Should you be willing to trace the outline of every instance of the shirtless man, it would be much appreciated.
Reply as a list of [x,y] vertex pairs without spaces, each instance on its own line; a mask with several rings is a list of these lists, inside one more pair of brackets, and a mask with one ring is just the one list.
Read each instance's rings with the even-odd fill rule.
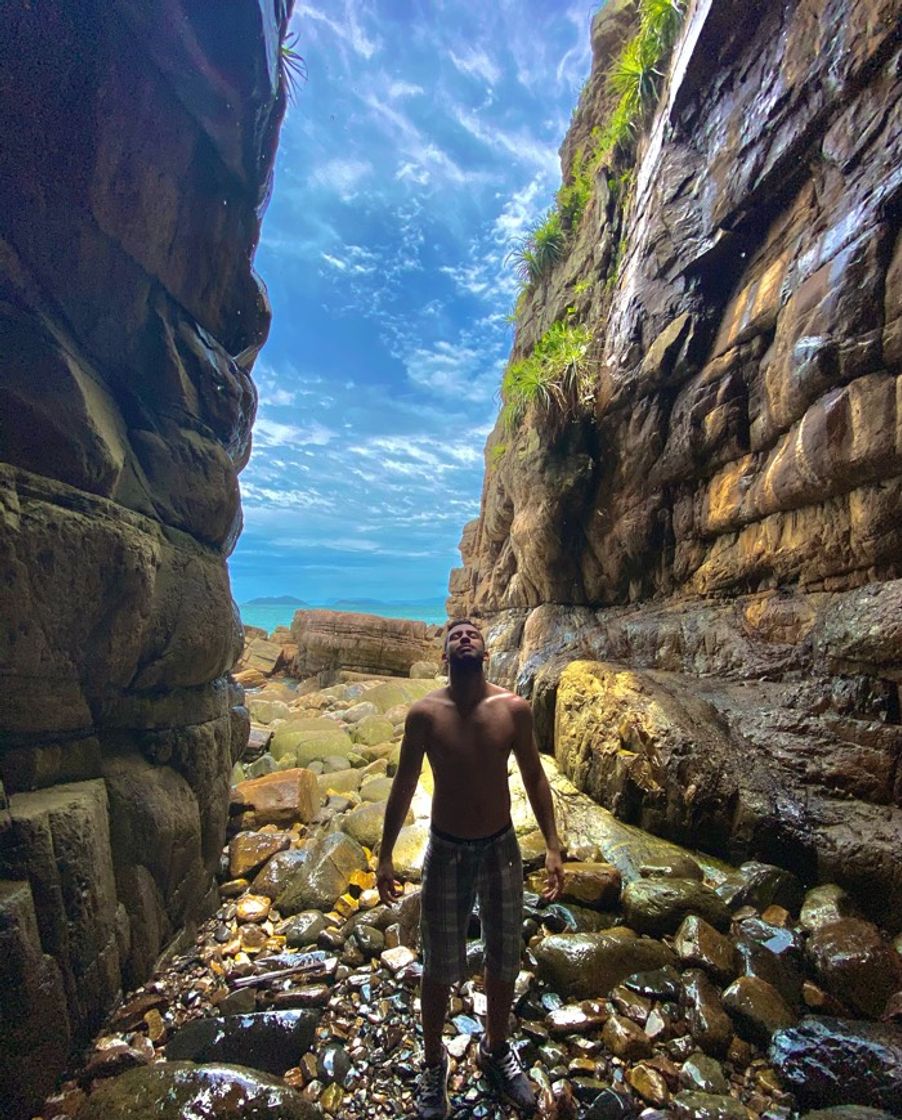
[[391,855],[418,781],[425,753],[435,776],[430,838],[423,869],[421,930],[424,956],[421,996],[425,1063],[418,1094],[419,1120],[444,1120],[448,1115],[448,1056],[440,1043],[451,985],[466,977],[466,931],[477,891],[486,953],[485,986],[487,998],[486,1036],[480,1041],[477,1062],[498,1092],[527,1116],[535,1111],[535,1095],[517,1056],[507,1041],[509,1017],[522,949],[522,864],[511,821],[507,763],[513,750],[532,807],[546,843],[547,899],[559,897],[563,880],[560,842],[556,830],[550,788],[539,759],[528,702],[486,680],[483,669],[487,656],[482,632],[468,618],[450,623],[446,631],[444,657],[451,682],[413,705],[408,713],[398,767],[387,804],[377,874],[380,897],[388,905],[400,896]]

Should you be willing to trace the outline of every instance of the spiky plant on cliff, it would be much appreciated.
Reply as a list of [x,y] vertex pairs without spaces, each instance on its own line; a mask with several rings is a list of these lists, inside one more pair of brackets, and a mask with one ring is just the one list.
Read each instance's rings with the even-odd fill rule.
[[504,427],[511,431],[518,427],[530,406],[535,406],[549,418],[562,418],[574,414],[591,401],[592,382],[586,358],[591,339],[588,329],[581,325],[559,319],[541,338],[530,355],[508,365],[502,383],[502,416]]
[[561,226],[560,215],[557,210],[552,209],[523,237],[517,240],[506,259],[512,262],[522,282],[526,285],[534,285],[565,255],[566,237]]
[[297,50],[298,36],[296,32],[290,32],[281,40],[279,48],[279,74],[280,86],[285,92],[286,97],[289,102],[293,102],[296,98],[301,84],[307,80],[307,67],[304,59]]

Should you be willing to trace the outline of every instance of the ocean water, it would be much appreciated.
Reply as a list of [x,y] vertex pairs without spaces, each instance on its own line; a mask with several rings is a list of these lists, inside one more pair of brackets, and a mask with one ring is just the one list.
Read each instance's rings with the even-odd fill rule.
[[[431,599],[403,602],[375,602],[352,606],[337,603],[309,604],[310,608],[351,611],[357,613],[372,614],[387,618],[400,618],[418,620],[437,625],[443,624],[447,619],[443,600]],[[278,626],[290,626],[295,612],[304,608],[291,604],[239,604],[239,610],[243,624],[259,627],[270,633]]]

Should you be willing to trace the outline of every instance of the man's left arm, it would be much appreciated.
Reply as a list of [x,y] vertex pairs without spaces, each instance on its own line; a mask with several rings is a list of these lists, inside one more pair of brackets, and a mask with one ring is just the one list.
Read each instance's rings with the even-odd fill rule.
[[563,870],[560,840],[557,831],[550,785],[541,763],[535,739],[531,709],[525,700],[517,697],[512,704],[515,727],[515,735],[513,749],[530,803],[546,843],[546,861],[547,885],[542,894],[546,899],[553,900],[559,896],[563,887]]

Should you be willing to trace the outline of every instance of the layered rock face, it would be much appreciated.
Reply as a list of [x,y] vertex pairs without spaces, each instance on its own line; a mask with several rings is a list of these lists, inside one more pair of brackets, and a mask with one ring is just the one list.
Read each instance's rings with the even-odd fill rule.
[[427,662],[438,664],[441,658],[441,627],[414,620],[392,619],[357,613],[314,609],[295,612],[290,632],[297,649],[291,672],[303,679],[327,670],[340,669],[363,673],[408,676],[412,667],[418,663]]
[[241,0],[226,9],[179,0],[156,6],[133,0],[113,5],[88,0],[75,6],[14,3],[4,11],[0,51],[0,369],[0,664],[4,681],[0,701],[0,946],[3,1033],[0,1045],[0,1113],[21,1116],[49,1088],[73,1045],[95,1030],[120,988],[143,980],[161,949],[204,903],[225,832],[229,770],[246,743],[248,723],[240,692],[226,678],[242,643],[224,563],[242,524],[236,475],[247,460],[256,398],[249,371],[270,321],[265,292],[251,268],[285,94],[280,85],[279,45],[289,14],[286,0]]
[[[741,857],[757,854],[797,864],[807,879],[840,878],[889,924],[902,926],[902,880],[896,856],[901,827],[899,687],[902,671],[902,237],[902,91],[898,0],[772,0],[758,5],[690,3],[653,121],[641,141],[625,206],[616,197],[616,169],[602,167],[567,257],[525,298],[513,355],[526,355],[553,322],[570,317],[591,328],[595,404],[584,416],[554,425],[535,408],[513,435],[498,427],[489,440],[481,516],[463,532],[463,567],[451,574],[451,614],[479,611],[490,620],[498,679],[535,693],[543,736],[578,783],[624,816],[674,837]],[[605,7],[593,27],[594,67],[562,152],[565,171],[611,105],[605,75],[631,27],[629,4]],[[562,705],[561,674],[575,657],[597,663],[572,672]]]

